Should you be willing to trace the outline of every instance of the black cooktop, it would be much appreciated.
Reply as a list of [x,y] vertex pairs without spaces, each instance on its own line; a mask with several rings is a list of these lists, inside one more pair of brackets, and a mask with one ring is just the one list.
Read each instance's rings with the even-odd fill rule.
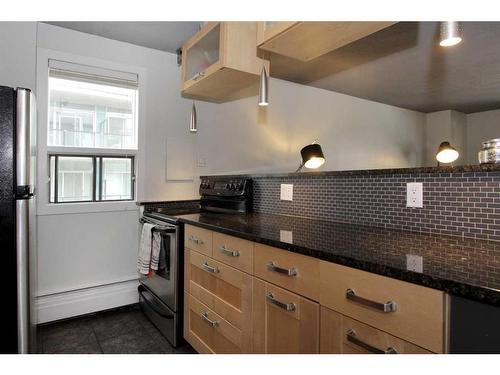
[[163,207],[159,208],[155,208],[149,209],[144,212],[145,215],[173,223],[178,223],[178,216],[184,215],[197,214],[201,212],[200,208],[191,207],[187,208],[176,208]]

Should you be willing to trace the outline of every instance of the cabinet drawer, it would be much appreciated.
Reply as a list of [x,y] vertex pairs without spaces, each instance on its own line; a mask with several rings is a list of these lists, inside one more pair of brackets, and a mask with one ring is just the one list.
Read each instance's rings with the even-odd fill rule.
[[205,353],[242,353],[242,332],[195,298],[186,293],[185,296],[185,315],[186,319],[185,338],[198,352]]
[[243,331],[245,347],[251,346],[252,324],[252,291],[253,285],[251,276],[213,259],[191,250],[185,250],[185,290],[194,297],[210,308],[234,326]]
[[253,319],[254,323],[253,346],[255,353],[310,354],[319,352],[319,304],[254,277],[254,310]]
[[378,354],[430,354],[432,353],[413,344],[393,336],[387,333],[347,317],[343,315],[342,320],[342,343],[344,347],[348,346],[363,353],[369,354],[373,353]]
[[254,257],[254,273],[258,277],[314,300],[319,300],[319,260],[314,258],[260,244],[255,244]]
[[322,305],[408,341],[422,347],[437,353],[443,352],[444,344],[444,293],[439,291],[355,269],[327,262],[321,261],[320,272],[321,284],[320,301]]
[[322,306],[321,309],[321,353],[326,354],[347,354],[351,353],[362,354],[431,354],[431,352],[377,329],[328,309]]
[[215,232],[213,234],[213,257],[218,260],[253,275],[253,255],[254,245],[252,242]]
[[207,230],[189,225],[185,225],[185,237],[184,241],[185,247],[195,250],[209,256],[213,255],[212,254],[212,231]]

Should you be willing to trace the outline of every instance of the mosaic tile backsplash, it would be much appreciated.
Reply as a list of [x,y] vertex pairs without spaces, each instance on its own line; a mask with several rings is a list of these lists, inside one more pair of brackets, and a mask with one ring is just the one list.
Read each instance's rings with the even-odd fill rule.
[[[443,234],[462,237],[500,241],[500,170],[484,171],[440,173],[368,173],[364,170],[359,173],[320,174],[316,175],[252,176],[254,189],[254,211],[326,220],[429,233]],[[423,182],[424,208],[406,208],[406,186],[407,182]],[[280,187],[282,183],[293,184],[293,201],[280,201]]]

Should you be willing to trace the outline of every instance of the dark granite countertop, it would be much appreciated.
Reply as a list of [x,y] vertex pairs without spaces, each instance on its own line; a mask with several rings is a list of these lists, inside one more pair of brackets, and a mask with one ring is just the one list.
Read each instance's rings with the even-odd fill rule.
[[[375,227],[323,221],[278,215],[262,214],[240,214],[200,213],[177,216],[181,222],[217,231],[242,238],[374,273],[444,291],[456,295],[494,305],[500,306],[500,242],[488,241],[380,228]],[[407,255],[422,256],[423,272],[415,272],[407,270]]]
[[177,200],[171,201],[173,200],[166,201],[168,200],[142,200],[136,201],[136,205],[140,206],[147,205],[159,205],[178,206],[192,204],[199,204],[199,199],[191,199],[187,200]]

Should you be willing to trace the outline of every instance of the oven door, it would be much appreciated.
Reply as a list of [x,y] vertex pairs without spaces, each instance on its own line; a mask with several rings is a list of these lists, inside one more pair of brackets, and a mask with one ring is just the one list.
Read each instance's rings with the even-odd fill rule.
[[[152,276],[140,275],[140,283],[142,284],[174,312],[178,312],[178,305],[179,301],[178,296],[179,275],[178,254],[178,243],[179,239],[178,235],[179,231],[177,226],[159,222],[158,225],[175,228],[174,232],[158,230],[162,241],[160,255],[159,270],[153,271]],[[148,218],[149,222],[153,221]]]

